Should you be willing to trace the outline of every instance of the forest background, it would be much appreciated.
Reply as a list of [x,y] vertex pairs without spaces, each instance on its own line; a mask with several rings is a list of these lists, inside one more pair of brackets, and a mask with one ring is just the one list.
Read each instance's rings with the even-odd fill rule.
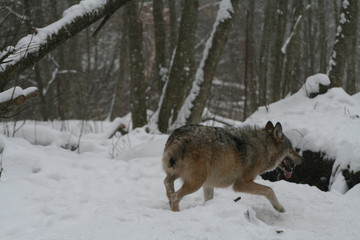
[[[165,132],[177,121],[186,98],[194,92],[194,81],[205,91],[189,105],[194,113],[197,105],[193,102],[201,102],[197,116],[188,116],[184,123],[199,123],[202,119],[204,110],[223,117],[242,121],[260,106],[265,106],[297,91],[304,83],[308,76],[318,73],[327,73],[332,83],[330,87],[342,87],[350,94],[358,92],[360,87],[356,78],[360,62],[358,40],[359,29],[358,6],[357,0],[243,0],[222,1],[210,0],[160,0],[146,1],[133,0],[129,1],[102,1],[110,5],[114,2],[128,3],[116,11],[103,12],[102,19],[87,27],[63,44],[59,43],[53,51],[49,51],[38,61],[31,62],[26,68],[7,74],[0,74],[1,92],[18,85],[24,88],[35,86],[38,90],[37,95],[15,111],[2,111],[2,119],[7,120],[27,119],[44,120],[87,119],[96,120],[113,119],[131,112],[133,127],[143,126],[153,119],[159,124],[159,130]],[[29,34],[37,35],[38,30],[62,18],[65,10],[80,2],[76,0],[53,1],[47,0],[2,0],[0,10],[0,49],[3,56],[23,37]],[[232,2],[232,9],[223,8],[230,13],[230,17],[221,19],[221,4]],[[202,82],[198,80],[199,69],[205,73]],[[0,64],[6,63],[6,56],[0,58]],[[73,25],[80,24],[74,20]]]

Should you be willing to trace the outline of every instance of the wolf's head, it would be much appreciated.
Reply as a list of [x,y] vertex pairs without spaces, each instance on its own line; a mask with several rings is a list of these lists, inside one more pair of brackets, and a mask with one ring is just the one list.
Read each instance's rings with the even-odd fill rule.
[[294,150],[290,141],[284,134],[282,130],[282,127],[280,123],[276,123],[275,128],[271,121],[268,121],[265,127],[265,131],[269,134],[275,143],[279,157],[277,167],[281,169],[283,171],[285,178],[291,178],[293,169],[296,165],[301,163],[301,161],[302,157]]

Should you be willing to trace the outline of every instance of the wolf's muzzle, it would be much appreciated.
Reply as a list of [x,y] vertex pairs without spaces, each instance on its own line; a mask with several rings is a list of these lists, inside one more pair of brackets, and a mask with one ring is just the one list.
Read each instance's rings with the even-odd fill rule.
[[286,179],[288,179],[292,177],[292,173],[294,168],[296,165],[292,160],[291,158],[287,157],[285,157],[283,161],[279,164],[278,168],[280,168],[283,172],[284,175]]

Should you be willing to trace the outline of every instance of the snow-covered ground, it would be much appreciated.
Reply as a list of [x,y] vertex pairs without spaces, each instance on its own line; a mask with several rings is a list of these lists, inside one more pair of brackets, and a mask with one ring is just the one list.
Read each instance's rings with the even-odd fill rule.
[[[282,181],[273,183],[257,179],[261,183],[272,186],[288,212],[281,214],[276,212],[264,197],[235,193],[230,189],[217,189],[214,199],[204,204],[201,190],[184,198],[180,205],[182,211],[178,213],[170,212],[163,185],[164,174],[161,168],[161,155],[167,136],[146,134],[142,129],[138,129],[119,141],[123,148],[117,152],[116,158],[111,158],[111,149],[115,144],[110,140],[94,141],[94,145],[103,146],[80,154],[55,146],[45,146],[33,145],[21,138],[5,138],[6,148],[3,157],[4,172],[0,184],[0,240],[24,240],[105,239],[281,239],[357,239],[360,234],[360,187],[355,187],[344,195],[337,192],[323,192],[314,187],[290,183]],[[239,196],[243,197],[237,203],[232,200]]]
[[[58,124],[33,122],[4,124],[2,128],[5,135],[0,135],[0,145],[5,146],[2,158],[3,173],[0,182],[0,240],[47,240],[82,239],[86,240],[139,239],[290,239],[358,240],[360,234],[360,184],[346,192],[340,174],[333,180],[340,179],[331,192],[323,192],[314,187],[281,181],[273,183],[258,178],[257,181],[273,188],[287,212],[281,214],[275,211],[268,201],[263,197],[234,192],[230,189],[215,189],[215,199],[203,203],[202,190],[187,196],[180,203],[181,212],[173,213],[169,208],[163,184],[164,173],[161,168],[161,155],[168,135],[149,134],[143,129],[136,129],[122,137],[118,135],[107,139],[114,127],[123,121],[128,123],[129,117],[112,122],[87,122],[75,121]],[[342,89],[336,88],[332,89],[326,94],[310,99],[305,96],[310,88],[316,88],[316,82],[323,82],[323,75],[308,82],[299,92],[265,108],[261,108],[244,123],[262,125],[269,120],[281,122],[285,131],[296,147],[318,151],[326,151],[330,157],[336,158],[336,163],[340,168],[349,165],[352,170],[359,170],[360,114],[360,95],[349,96]],[[62,147],[76,146],[81,144],[74,152]],[[236,202],[232,201],[240,195],[242,200]],[[181,182],[175,182],[178,188]]]

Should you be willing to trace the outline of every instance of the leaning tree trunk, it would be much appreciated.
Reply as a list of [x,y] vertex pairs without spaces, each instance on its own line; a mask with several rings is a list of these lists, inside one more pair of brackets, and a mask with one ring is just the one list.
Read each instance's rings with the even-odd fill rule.
[[195,75],[195,79],[193,83],[191,91],[182,107],[181,111],[176,122],[176,125],[191,124],[195,124],[200,122],[204,108],[210,92],[212,80],[213,80],[215,72],[232,25],[234,14],[238,6],[239,0],[222,0],[212,32],[205,45],[202,59]]
[[137,0],[135,0],[126,5],[126,21],[128,33],[129,49],[130,60],[129,61],[130,76],[131,78],[130,87],[131,109],[133,128],[141,127],[147,124],[146,107],[146,100],[145,93],[146,85],[145,81],[144,64],[144,57],[142,48],[143,38],[142,23],[139,18],[139,14],[138,9]]
[[170,70],[167,82],[165,85],[163,95],[159,105],[158,120],[158,129],[162,132],[167,132],[169,125],[173,123],[177,118],[178,113],[186,97],[191,84],[191,80],[193,76],[194,68],[194,58],[195,38],[197,17],[198,5],[199,4],[197,0],[184,0],[177,44],[174,59],[172,65],[170,66]]
[[[9,48],[7,52],[3,51],[0,57],[0,90],[4,90],[13,73],[21,71],[32,65],[67,40],[71,38],[75,35],[95,22],[105,16],[113,14],[116,10],[132,0],[109,0],[97,3],[94,3],[90,5],[86,5],[86,2],[91,0],[85,0],[76,5],[72,6],[69,10],[64,12],[64,17],[52,24],[40,29],[34,29],[32,33],[19,40],[18,44],[13,48]],[[82,5],[85,4],[86,8]]]
[[348,56],[347,55],[347,46],[352,45],[351,42],[356,32],[356,19],[358,0],[343,0],[341,6],[340,14],[339,19],[335,41],[332,54],[329,63],[329,67],[327,73],[330,79],[331,83],[329,86],[329,88],[342,86],[342,79],[344,75],[345,67],[347,63]]

